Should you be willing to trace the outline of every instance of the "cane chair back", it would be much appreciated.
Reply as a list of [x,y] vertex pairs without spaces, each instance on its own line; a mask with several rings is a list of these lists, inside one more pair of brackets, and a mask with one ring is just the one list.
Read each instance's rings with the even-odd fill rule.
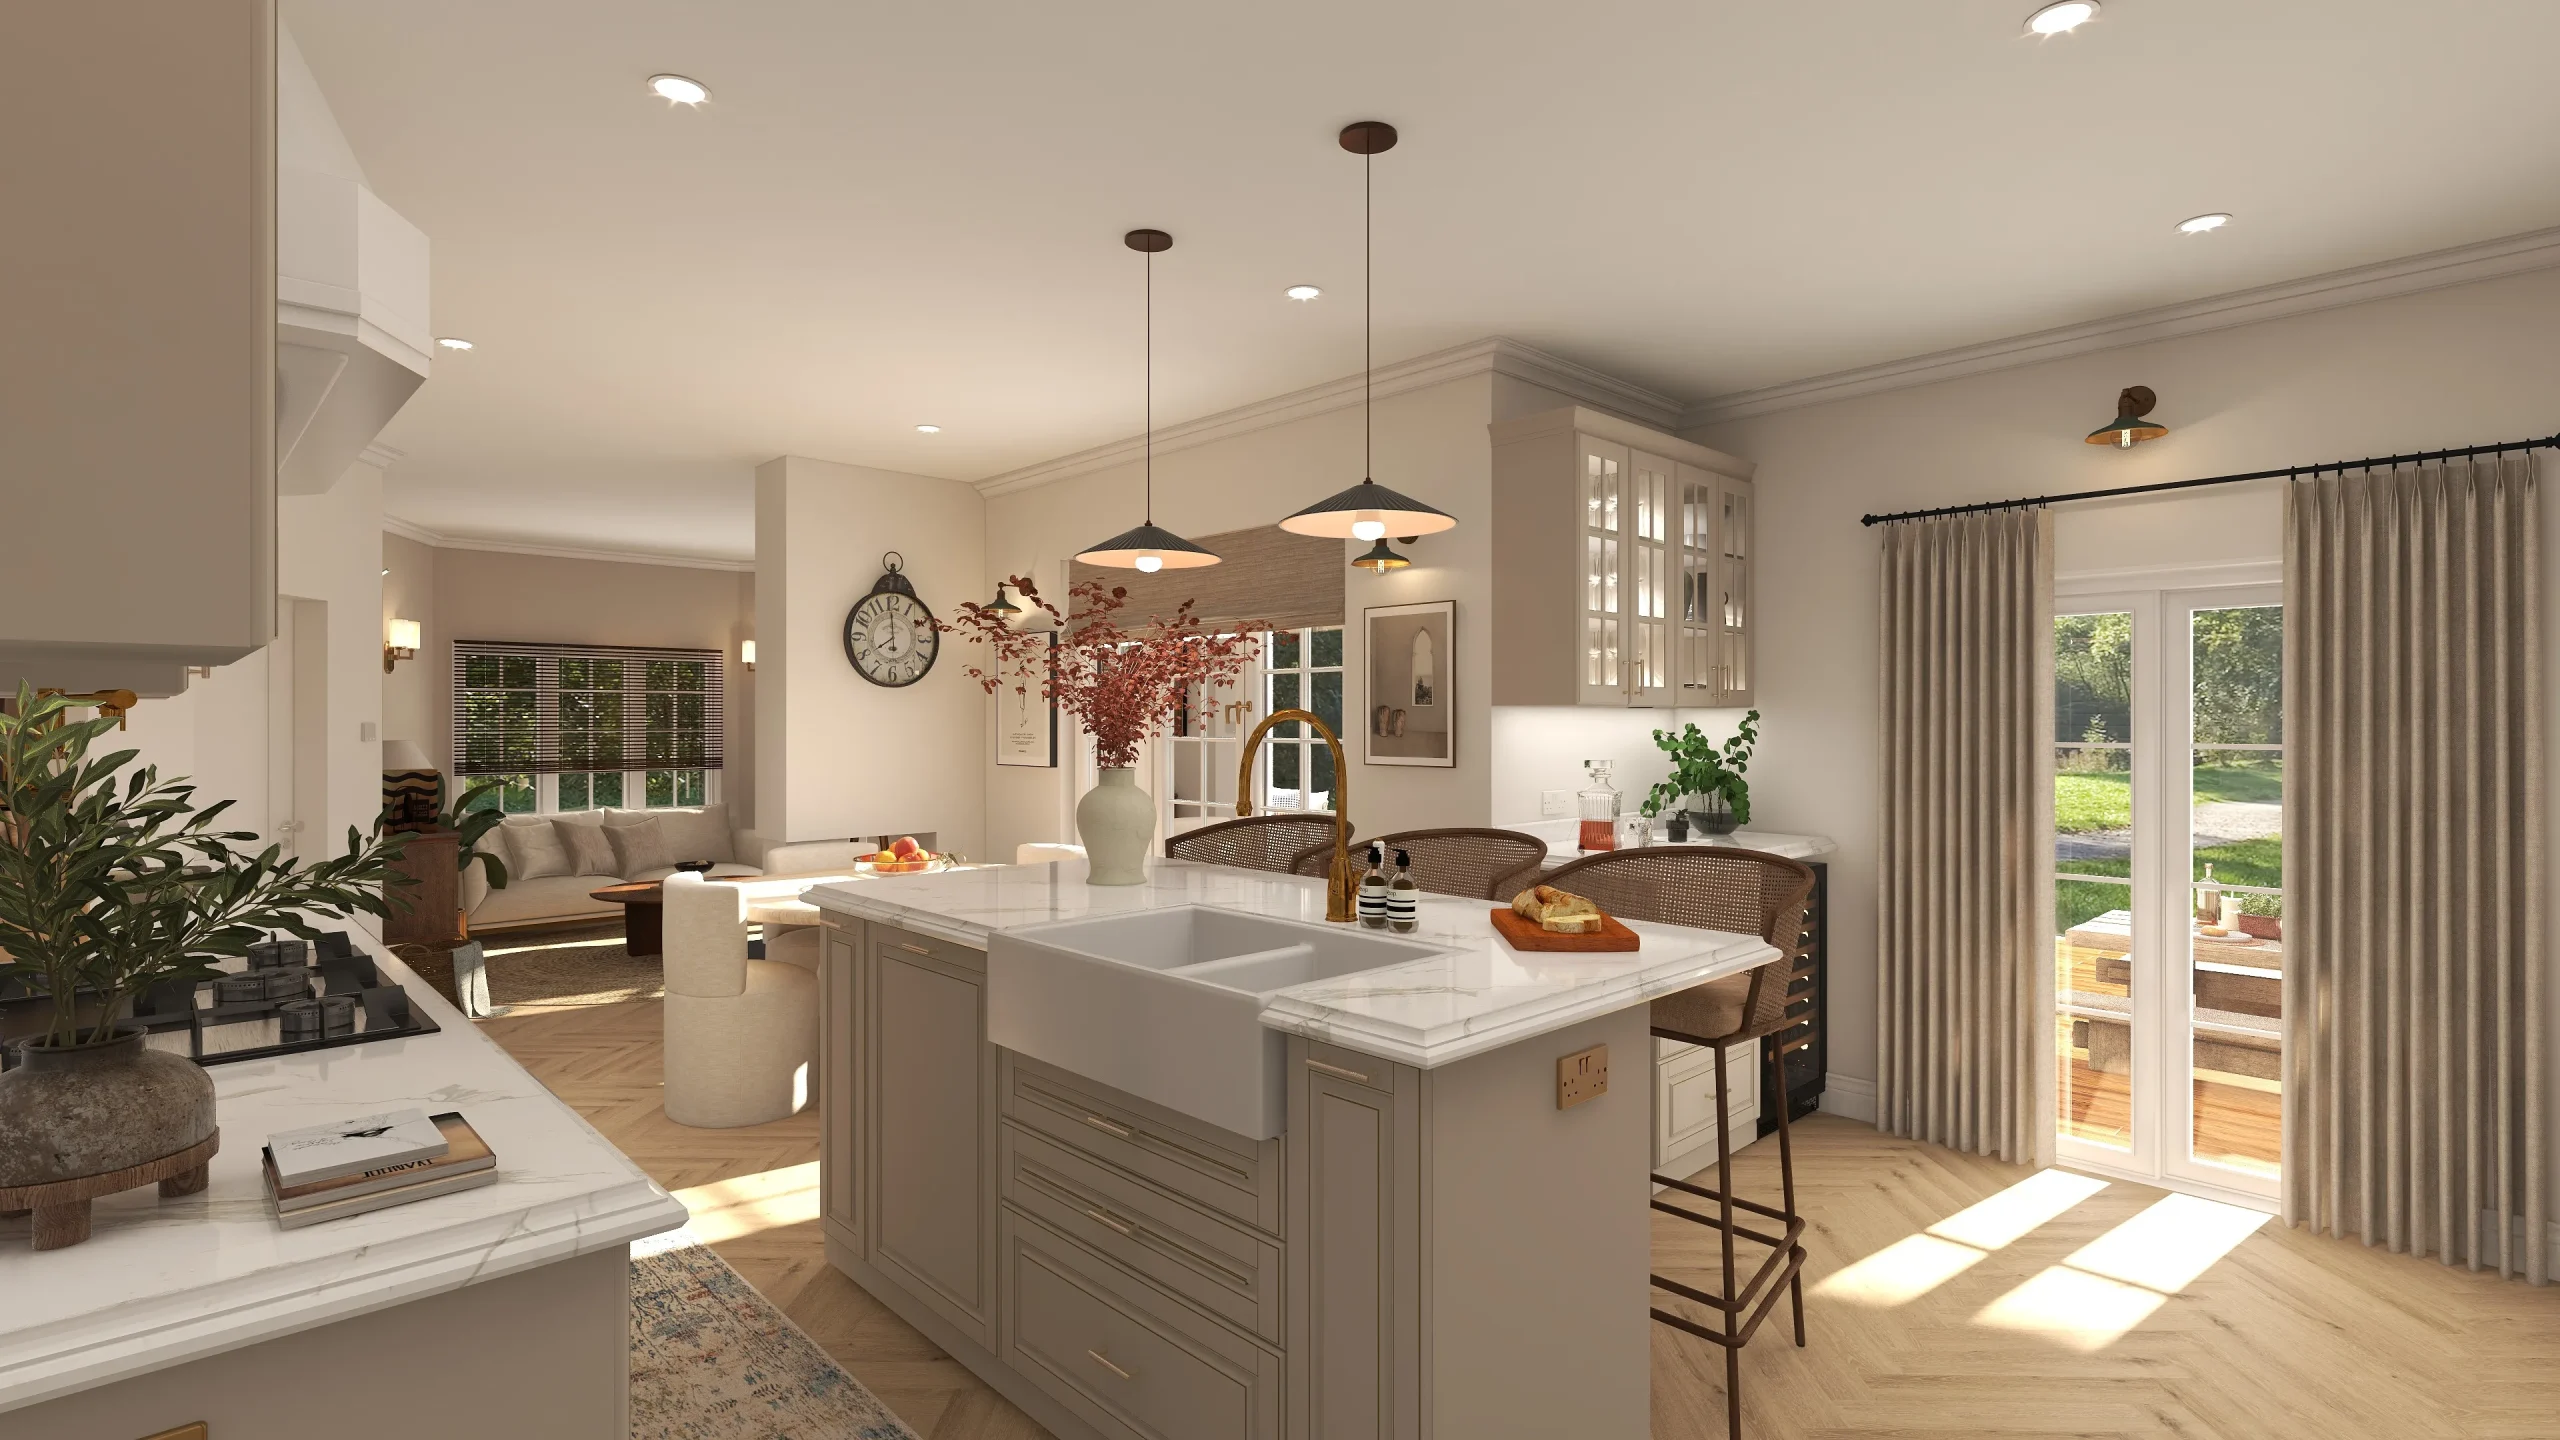
[[1617,917],[1758,935],[1780,951],[1779,957],[1753,970],[1737,1028],[1730,1036],[1679,1035],[1693,1042],[1755,1038],[1785,1028],[1789,994],[1797,980],[1810,980],[1812,959],[1804,937],[1805,912],[1814,886],[1813,871],[1799,861],[1762,852],[1728,847],[1662,846],[1603,852],[1569,863],[1547,877],[1546,884],[1590,898],[1605,911]]
[[[1410,856],[1412,877],[1424,891],[1436,894],[1507,901],[1520,889],[1534,883],[1548,851],[1544,841],[1521,832],[1488,828],[1454,827],[1415,830],[1360,839],[1353,849],[1363,856],[1371,845],[1381,846],[1389,862],[1400,849]],[[1330,841],[1300,853],[1291,864],[1296,874],[1321,876],[1326,874],[1331,852]]]
[[[1167,838],[1164,847],[1165,857],[1285,873],[1299,854],[1320,843],[1329,855],[1335,831],[1335,817],[1330,814],[1311,813],[1254,816],[1211,823]],[[1321,866],[1314,873],[1326,874]]]

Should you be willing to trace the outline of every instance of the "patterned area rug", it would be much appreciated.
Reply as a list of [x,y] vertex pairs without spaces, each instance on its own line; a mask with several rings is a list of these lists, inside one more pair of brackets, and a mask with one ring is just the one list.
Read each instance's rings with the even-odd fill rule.
[[630,1433],[634,1440],[918,1440],[910,1429],[712,1250],[682,1230],[631,1246]]
[[[624,945],[620,921],[600,924],[533,932],[499,933],[482,936],[491,1002],[502,1011],[508,1007],[589,1006],[662,996],[663,978],[659,957],[631,957]],[[450,1001],[455,996],[449,951],[459,942],[431,944],[405,944],[395,948],[401,959]]]

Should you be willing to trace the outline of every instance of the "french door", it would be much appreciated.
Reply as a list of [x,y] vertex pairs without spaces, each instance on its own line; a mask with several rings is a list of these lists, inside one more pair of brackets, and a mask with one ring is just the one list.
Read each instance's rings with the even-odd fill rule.
[[2055,616],[2055,929],[2058,1152],[2071,1163],[2230,1198],[2274,1196],[2280,1155],[2282,1100],[2282,621],[2280,585],[2259,582],[2061,595]]

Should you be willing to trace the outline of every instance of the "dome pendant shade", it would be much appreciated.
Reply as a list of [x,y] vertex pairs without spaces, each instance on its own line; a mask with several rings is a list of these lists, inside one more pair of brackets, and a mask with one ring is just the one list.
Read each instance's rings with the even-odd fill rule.
[[1278,523],[1282,530],[1307,536],[1372,541],[1388,535],[1415,538],[1452,529],[1458,522],[1445,512],[1368,479],[1292,514]]
[[1165,569],[1199,568],[1220,563],[1220,556],[1159,526],[1147,523],[1106,540],[1073,556],[1077,562],[1104,567],[1130,569],[1151,573]]
[[2167,427],[2145,418],[2157,403],[2155,393],[2145,386],[2134,386],[2121,391],[2117,405],[2118,415],[2107,424],[2089,433],[2084,439],[2087,444],[2130,448],[2137,443],[2159,438],[2169,433]]
[[1371,549],[1350,562],[1352,566],[1380,574],[1410,566],[1410,559],[1396,552],[1381,538],[1372,545]]
[[1013,617],[1023,613],[1023,607],[1013,602],[1007,595],[1007,582],[1000,580],[996,587],[993,601],[984,607],[988,612],[1005,617],[1009,620]]

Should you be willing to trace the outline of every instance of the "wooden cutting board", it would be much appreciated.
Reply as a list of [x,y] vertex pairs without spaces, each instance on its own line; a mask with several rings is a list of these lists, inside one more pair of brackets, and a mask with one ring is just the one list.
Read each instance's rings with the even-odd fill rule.
[[1490,912],[1493,924],[1504,940],[1516,950],[1554,952],[1631,952],[1640,949],[1640,936],[1613,917],[1604,917],[1601,931],[1585,933],[1559,933],[1547,931],[1507,907],[1499,907]]

